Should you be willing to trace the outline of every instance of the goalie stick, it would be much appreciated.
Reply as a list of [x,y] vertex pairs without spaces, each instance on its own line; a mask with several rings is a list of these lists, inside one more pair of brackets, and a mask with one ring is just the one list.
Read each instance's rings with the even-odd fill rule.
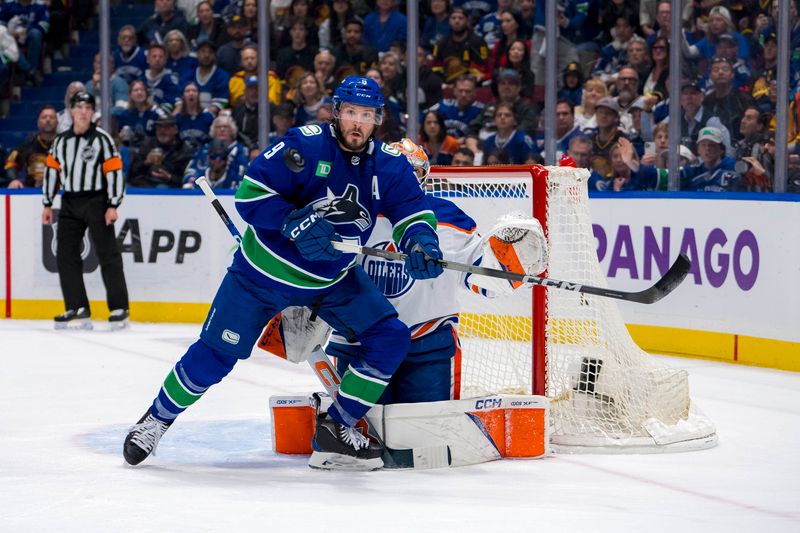
[[[572,282],[488,268],[445,260],[436,260],[443,268],[468,273],[554,288],[645,304],[651,304],[660,300],[675,289],[683,280],[689,272],[691,267],[691,262],[685,254],[680,254],[664,276],[652,286],[642,291],[630,292],[598,287]],[[397,261],[405,261],[407,254],[357,245],[352,243],[338,242],[331,242],[334,248],[347,253],[354,253]]]

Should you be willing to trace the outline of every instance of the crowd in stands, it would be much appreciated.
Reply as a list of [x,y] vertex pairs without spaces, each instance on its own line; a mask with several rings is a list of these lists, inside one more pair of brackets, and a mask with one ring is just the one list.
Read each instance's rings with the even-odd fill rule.
[[[415,136],[436,165],[528,164],[544,162],[544,2],[532,0],[428,0],[420,3],[419,43],[406,43],[405,5],[395,0],[272,0],[269,73],[258,72],[258,2],[254,0],[153,0],[153,15],[137,27],[124,25],[114,37],[111,85],[112,132],[121,150],[130,187],[189,188],[204,174],[216,188],[237,188],[248,162],[258,154],[258,85],[269,80],[270,143],[291,127],[330,121],[332,91],[346,75],[359,74],[376,80],[386,96],[386,117],[375,135],[387,143]],[[777,31],[777,0],[684,0],[681,43],[670,42],[672,2],[666,0],[558,0],[557,55],[560,74],[556,115],[557,158],[568,153],[578,165],[591,170],[590,189],[601,191],[666,190],[669,98],[681,100],[681,190],[772,192],[776,141],[789,143],[789,192],[800,192],[800,0],[791,0],[789,138],[775,140]],[[66,15],[64,1],[10,0],[0,5],[0,83],[41,84],[40,57],[47,42],[57,46],[67,38],[53,23]],[[0,186],[41,186],[41,161],[55,134],[70,127],[70,113],[47,106],[39,111],[38,130],[6,157]],[[406,58],[416,52],[419,62],[419,132],[406,132]],[[93,23],[92,2],[73,1],[68,14],[79,28]],[[100,94],[100,55],[96,56],[93,78],[70,84],[64,102],[78,89]],[[669,49],[680,46],[683,64],[679,73],[669,73]],[[680,75],[680,94],[669,95],[669,76]]]

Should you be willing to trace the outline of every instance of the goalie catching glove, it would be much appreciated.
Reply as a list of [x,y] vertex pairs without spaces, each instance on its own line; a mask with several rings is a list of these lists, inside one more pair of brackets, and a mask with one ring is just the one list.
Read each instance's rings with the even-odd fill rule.
[[294,211],[288,215],[284,221],[281,233],[284,237],[293,240],[301,255],[309,261],[325,260],[330,261],[341,258],[342,252],[333,248],[331,241],[342,241],[341,237],[337,234],[332,224],[316,213],[314,208],[310,205]]
[[[549,256],[546,238],[538,220],[515,211],[500,217],[483,241],[483,256],[480,266],[529,275],[538,275],[548,268]],[[500,279],[477,275],[473,275],[469,281],[477,287],[501,294],[506,294],[523,285],[520,281],[512,282]]]

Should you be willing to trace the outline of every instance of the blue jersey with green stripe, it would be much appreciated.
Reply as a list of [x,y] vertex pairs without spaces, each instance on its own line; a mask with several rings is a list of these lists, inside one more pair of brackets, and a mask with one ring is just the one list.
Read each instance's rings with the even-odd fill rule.
[[[249,277],[260,283],[287,291],[316,291],[332,287],[356,262],[355,254],[344,254],[336,261],[308,261],[301,256],[294,243],[280,234],[285,217],[294,210],[313,204],[317,213],[331,223],[343,241],[364,245],[372,232],[379,212],[392,223],[394,240],[403,251],[410,236],[422,232],[435,232],[436,220],[419,185],[411,166],[397,150],[377,140],[371,141],[363,153],[346,152],[340,148],[329,125],[308,125],[288,130],[286,135],[259,155],[250,165],[236,195],[236,208],[247,225],[240,248],[235,255],[234,264]],[[298,150],[305,160],[305,167],[296,173],[288,169],[285,159],[286,152],[292,148]]]

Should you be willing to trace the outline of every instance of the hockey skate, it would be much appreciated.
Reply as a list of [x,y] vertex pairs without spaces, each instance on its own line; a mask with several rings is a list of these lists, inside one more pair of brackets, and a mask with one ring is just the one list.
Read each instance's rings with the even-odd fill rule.
[[121,329],[125,328],[129,325],[128,323],[129,311],[126,309],[115,309],[111,311],[109,318],[109,326],[112,331]]
[[90,313],[88,309],[84,307],[81,307],[77,309],[71,309],[61,314],[54,317],[54,325],[56,330],[71,329],[83,329],[90,330],[93,328],[90,317]]
[[356,428],[343,426],[324,414],[319,414],[317,418],[316,430],[312,440],[313,452],[309,460],[309,466],[316,469],[331,470],[370,471],[384,467],[382,458],[383,448],[373,443]]
[[160,439],[167,430],[171,426],[153,417],[148,409],[141,419],[130,430],[124,442],[123,451],[123,455],[126,462],[131,465],[137,465],[149,456],[154,453]]

